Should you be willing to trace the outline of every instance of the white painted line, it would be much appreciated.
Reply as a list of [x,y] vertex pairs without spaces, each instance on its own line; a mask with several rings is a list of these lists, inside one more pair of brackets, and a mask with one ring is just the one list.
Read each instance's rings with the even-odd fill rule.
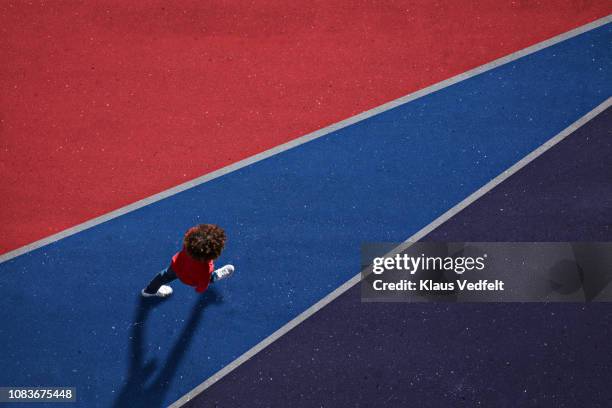
[[369,110],[283,144],[207,174],[171,188],[62,231],[0,255],[0,264],[21,255],[72,235],[176,194],[280,153],[321,137],[371,117],[452,85],[523,57],[606,24],[612,21],[612,14],[598,20],[503,57],[458,75]]
[[[531,152],[512,166],[481,187],[469,196],[413,235],[384,256],[389,257],[400,253],[444,223],[531,162],[612,105],[612,96],[562,131]],[[233,361],[217,372],[171,405],[170,408],[177,408],[182,406],[245,362],[338,297],[361,281],[361,272],[360,272],[276,331]]]

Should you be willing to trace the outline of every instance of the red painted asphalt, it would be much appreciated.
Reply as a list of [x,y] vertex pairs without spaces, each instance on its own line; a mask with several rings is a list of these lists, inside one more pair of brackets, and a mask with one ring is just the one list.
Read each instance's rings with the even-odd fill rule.
[[95,2],[78,6],[65,2],[0,4],[0,194],[0,254],[16,248],[314,130],[609,14],[612,8],[608,2],[551,1],[541,5],[494,1],[433,3],[429,1],[380,3],[347,1],[311,2],[300,7],[279,1],[202,3],[198,1],[182,2],[181,8],[157,2]]

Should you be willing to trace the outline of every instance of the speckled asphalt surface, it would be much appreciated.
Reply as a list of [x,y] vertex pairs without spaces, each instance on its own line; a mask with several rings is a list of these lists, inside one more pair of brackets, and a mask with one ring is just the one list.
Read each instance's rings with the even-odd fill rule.
[[[112,214],[70,236],[1,259],[0,386],[76,386],[78,407],[167,406],[304,311],[355,274],[361,241],[399,241],[410,236],[612,95],[610,41],[612,26],[606,18],[537,51],[406,103],[239,169],[117,216]],[[598,19],[612,11],[607,3],[436,2],[376,3],[345,0],[298,5],[281,2],[234,2],[218,4],[187,0],[179,6],[109,0],[104,3],[33,2],[0,4],[1,39],[0,92],[0,191],[0,253],[8,251],[218,169],[313,131]],[[260,355],[235,374],[209,389],[196,403],[226,406],[330,406],[456,403],[494,405],[566,403],[605,401],[607,308],[511,306],[362,305],[353,290]],[[444,227],[454,239],[490,239],[494,231],[504,240],[529,232],[562,238],[608,232],[605,220],[609,212],[608,167],[600,168],[610,147],[602,143],[585,160],[584,184],[577,183],[576,154],[559,160],[569,172],[550,176],[523,195],[538,198],[531,207],[523,197],[505,198],[485,209],[470,209]],[[159,302],[142,300],[140,290],[180,247],[183,231],[201,221],[221,224],[231,237],[219,263],[234,262],[238,272],[200,296],[177,282],[172,298]],[[460,222],[477,210],[467,225]],[[273,355],[275,361],[256,363]]]
[[[87,229],[0,264],[0,309],[7,324],[0,326],[1,361],[0,383],[8,386],[73,384],[78,390],[77,404],[88,407],[167,406],[220,370],[355,275],[360,263],[359,245],[363,242],[397,242],[413,235],[509,167],[604,102],[612,92],[608,70],[612,62],[608,49],[612,23],[591,30],[306,143]],[[187,285],[173,284],[174,296],[160,303],[144,302],[139,291],[178,249],[185,229],[201,221],[222,224],[230,238],[218,264],[235,263],[237,273],[200,296]],[[347,359],[343,370],[334,365],[331,373],[362,373],[360,365]],[[377,334],[391,340],[400,314],[391,313],[395,325]],[[341,344],[325,340],[315,344],[316,348]],[[347,312],[337,318],[354,325]],[[334,353],[321,361],[333,362],[339,354]],[[342,325],[327,321],[325,330]],[[363,309],[364,315],[383,308]],[[439,355],[454,367],[452,359]],[[331,398],[347,395],[338,391]],[[355,333],[345,325],[343,332]],[[373,312],[376,321],[383,317]]]

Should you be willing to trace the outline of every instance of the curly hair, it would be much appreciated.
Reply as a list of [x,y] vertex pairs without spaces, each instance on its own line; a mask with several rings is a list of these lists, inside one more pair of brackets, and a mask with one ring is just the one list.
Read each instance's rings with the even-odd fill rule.
[[200,261],[205,261],[215,259],[219,257],[225,245],[226,238],[225,231],[219,226],[212,224],[201,224],[189,229],[184,236],[184,246],[188,254],[193,258]]

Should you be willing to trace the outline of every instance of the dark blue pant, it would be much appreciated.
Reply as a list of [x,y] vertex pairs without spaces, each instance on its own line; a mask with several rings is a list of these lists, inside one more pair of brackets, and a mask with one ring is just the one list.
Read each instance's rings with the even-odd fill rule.
[[168,267],[157,274],[145,288],[145,292],[151,294],[155,294],[161,286],[169,283],[177,279],[177,275],[169,265]]
[[[170,283],[178,278],[176,274],[169,265],[167,268],[159,272],[150,282],[145,289],[145,293],[154,294],[158,291],[161,286]],[[213,283],[216,275],[212,273],[211,277],[210,282]]]

